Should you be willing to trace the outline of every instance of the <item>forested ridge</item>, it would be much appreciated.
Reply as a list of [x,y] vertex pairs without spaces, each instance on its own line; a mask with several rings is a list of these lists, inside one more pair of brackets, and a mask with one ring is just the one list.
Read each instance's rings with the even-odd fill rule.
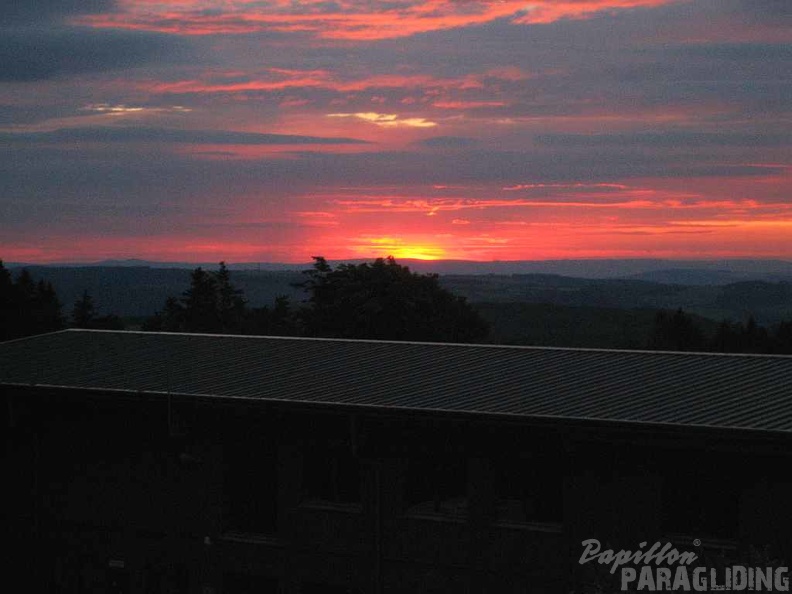
[[[333,266],[317,257],[312,268],[302,271],[232,271],[222,262],[217,269],[93,268],[58,268],[38,267],[10,270],[0,263],[0,292],[3,340],[65,328],[132,329],[274,335],[497,343],[522,345],[766,353],[792,353],[792,284],[785,282],[746,281],[719,286],[685,286],[626,279],[584,279],[551,275],[439,275],[417,273],[391,259]],[[146,294],[143,307],[120,303],[121,311],[113,310],[119,292],[131,301]],[[666,307],[677,298],[687,299],[694,307]],[[60,279],[67,288],[65,300],[53,279]]]

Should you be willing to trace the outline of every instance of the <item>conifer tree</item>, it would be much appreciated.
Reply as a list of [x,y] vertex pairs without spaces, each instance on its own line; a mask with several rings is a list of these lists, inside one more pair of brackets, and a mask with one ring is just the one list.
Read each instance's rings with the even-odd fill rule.
[[0,339],[5,340],[60,330],[65,326],[61,311],[61,305],[54,288],[51,283],[42,280],[36,282],[28,270],[24,268],[13,281],[10,272],[0,263],[0,321],[3,325],[0,329]]
[[185,329],[190,332],[218,333],[222,330],[218,307],[218,288],[217,281],[214,275],[198,267],[191,274],[191,287],[183,293],[182,305],[184,309]]
[[91,328],[96,316],[96,312],[93,300],[87,290],[84,290],[81,298],[75,301],[72,311],[72,322],[75,328]]
[[0,260],[0,341],[9,339],[13,337],[13,327],[16,314],[14,310],[15,300],[15,290],[11,274],[9,270],[5,268],[2,260]]
[[421,275],[410,271],[408,267],[400,265],[391,257],[357,265],[343,264],[334,269],[321,257],[315,257],[314,268],[305,272],[309,279],[302,284],[310,296],[307,307],[300,313],[306,334],[312,336],[329,337],[427,341],[474,342],[486,340],[489,332],[488,325],[466,301],[441,287],[436,274]]
[[238,289],[231,283],[230,276],[230,272],[224,262],[220,262],[219,269],[214,275],[216,280],[217,288],[217,309],[221,331],[224,332],[233,332],[242,330],[246,304],[242,290]]

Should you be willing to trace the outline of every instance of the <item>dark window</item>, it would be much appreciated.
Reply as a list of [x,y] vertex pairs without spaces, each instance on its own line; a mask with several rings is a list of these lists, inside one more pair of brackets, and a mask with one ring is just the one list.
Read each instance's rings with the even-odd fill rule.
[[145,592],[148,594],[188,594],[190,585],[190,578],[188,568],[183,564],[174,564],[162,563],[160,564],[147,566],[145,574]]
[[405,498],[407,513],[441,515],[451,517],[466,517],[468,510],[467,481],[468,474],[467,461],[464,457],[434,457],[428,456],[412,458],[409,462]]
[[303,583],[301,587],[301,594],[360,594],[360,590],[350,587],[318,583]]
[[494,462],[496,485],[496,508],[495,513],[496,521],[507,523],[557,523],[562,521],[563,513],[563,462],[560,456],[553,453],[538,452],[530,456],[499,459]]
[[130,579],[129,578],[129,572],[123,569],[110,568],[107,573],[107,590],[108,594],[126,594],[130,591],[129,586]]
[[738,532],[740,490],[741,478],[733,475],[733,468],[739,466],[723,456],[709,455],[692,456],[688,453],[684,453],[668,463],[664,476],[663,491],[663,520],[664,528],[667,533],[724,539],[734,539]]
[[277,460],[277,448],[273,440],[263,436],[248,437],[242,436],[230,436],[224,445],[224,525],[226,530],[249,533],[272,533],[276,531],[277,519],[277,487],[278,483]]
[[278,594],[279,590],[279,583],[277,578],[255,575],[231,573],[227,573],[223,575],[223,594]]
[[89,589],[84,582],[82,572],[84,568],[80,562],[75,559],[66,557],[55,560],[55,572],[53,576],[54,583],[58,585],[58,592],[64,594],[81,594]]
[[319,501],[343,504],[355,504],[361,501],[361,471],[359,459],[355,453],[353,445],[353,427],[347,418],[318,417],[313,424],[305,440],[303,453],[302,498],[304,502]]
[[360,463],[348,446],[340,445],[331,445],[327,447],[309,447],[304,458],[303,479],[303,501],[317,500],[338,503],[360,503],[361,496],[360,492],[361,488]]

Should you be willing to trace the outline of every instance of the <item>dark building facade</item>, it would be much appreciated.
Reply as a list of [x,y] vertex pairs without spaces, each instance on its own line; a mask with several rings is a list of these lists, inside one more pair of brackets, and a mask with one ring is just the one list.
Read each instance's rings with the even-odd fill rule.
[[603,586],[617,592],[619,579],[580,561],[583,540],[595,538],[607,549],[636,549],[639,543],[661,541],[706,557],[744,561],[761,552],[761,563],[781,562],[792,554],[792,479],[789,474],[792,439],[792,358],[449,345],[89,331],[69,331],[0,344],[0,382],[4,390],[7,541],[13,543],[9,573],[30,584],[30,592],[208,593],[591,592]]

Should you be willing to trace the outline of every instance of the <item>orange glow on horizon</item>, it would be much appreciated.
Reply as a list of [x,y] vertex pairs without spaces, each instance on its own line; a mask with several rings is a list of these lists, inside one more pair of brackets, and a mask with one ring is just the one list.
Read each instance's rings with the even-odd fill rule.
[[[713,259],[726,258],[768,258],[792,260],[792,205],[784,198],[792,184],[789,169],[749,178],[615,179],[608,182],[521,183],[480,185],[348,186],[292,190],[265,202],[256,190],[237,196],[236,207],[218,218],[211,195],[204,198],[209,210],[196,210],[189,220],[175,219],[159,233],[143,236],[112,236],[97,228],[3,238],[0,255],[6,262],[49,263],[135,258],[155,261],[202,262],[276,262],[305,264],[317,253],[331,260],[370,259],[392,255],[395,259],[494,261],[617,258]],[[768,188],[765,200],[757,192],[757,188]]]
[[778,3],[700,0],[112,0],[17,14],[6,27],[20,57],[45,46],[49,60],[21,60],[0,81],[0,213],[0,258],[13,263],[79,263],[130,259],[191,264],[225,261],[286,263],[297,270],[318,253],[334,261],[373,259],[499,261],[628,258],[702,259],[757,258],[792,260],[792,110],[783,73],[792,31],[782,25]]
[[592,227],[514,225],[515,231],[497,239],[472,236],[456,237],[457,245],[405,244],[374,244],[363,241],[347,245],[334,244],[329,238],[301,245],[267,245],[222,238],[215,242],[199,244],[185,240],[161,239],[143,242],[120,238],[107,241],[95,236],[82,248],[66,247],[68,241],[7,243],[0,247],[3,262],[35,264],[90,263],[105,260],[141,259],[156,262],[183,262],[189,264],[225,261],[229,263],[268,262],[305,265],[317,254],[336,261],[356,259],[371,260],[392,255],[396,260],[459,260],[475,262],[502,262],[528,260],[643,259],[695,260],[744,258],[792,260],[792,253],[788,247],[792,221],[775,225],[742,225],[738,222],[716,226],[704,224],[678,227],[674,230],[652,226]]
[[447,249],[431,242],[419,240],[413,241],[409,239],[405,240],[399,237],[368,237],[364,236],[353,240],[352,251],[362,257],[369,257],[373,253],[383,253],[396,259],[439,260],[446,258],[448,253]]
[[[493,261],[605,258],[656,258],[679,259],[756,258],[792,259],[792,217],[789,213],[741,216],[737,213],[701,218],[683,206],[675,216],[655,221],[643,216],[644,211],[629,213],[580,214],[572,217],[554,214],[544,217],[521,216],[484,220],[485,211],[476,211],[464,219],[448,216],[407,213],[384,229],[381,216],[304,211],[295,216],[296,222],[279,228],[277,222],[271,227],[230,223],[213,228],[205,227],[200,234],[193,230],[148,237],[107,237],[98,232],[83,231],[79,240],[71,236],[42,236],[3,242],[0,246],[0,257],[7,262],[45,263],[62,262],[89,262],[107,259],[143,259],[156,261],[205,262],[260,262],[307,263],[313,255],[321,254],[332,260],[371,259],[390,255],[397,259]],[[405,235],[402,230],[411,226],[415,232]],[[358,232],[350,237],[350,228]]]

